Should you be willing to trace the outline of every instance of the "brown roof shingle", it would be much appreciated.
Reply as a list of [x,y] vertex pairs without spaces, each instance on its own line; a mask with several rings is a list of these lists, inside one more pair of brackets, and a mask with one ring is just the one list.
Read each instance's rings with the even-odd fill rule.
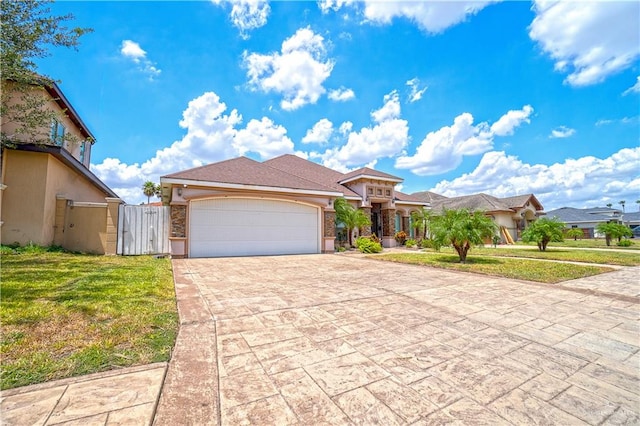
[[280,188],[285,188],[329,192],[338,192],[335,188],[295,175],[245,157],[240,157],[223,161],[164,176],[162,178],[191,180],[205,182],[236,184]]

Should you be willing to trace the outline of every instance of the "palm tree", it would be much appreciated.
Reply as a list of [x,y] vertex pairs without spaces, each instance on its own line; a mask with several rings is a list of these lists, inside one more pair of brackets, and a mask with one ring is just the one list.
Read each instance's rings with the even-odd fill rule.
[[460,209],[458,210],[446,210],[439,216],[435,216],[431,224],[432,239],[440,246],[448,245],[452,245],[457,252],[461,263],[465,263],[468,252],[472,245],[482,245],[486,239],[490,239],[495,234],[497,226],[484,212],[480,211],[471,212],[466,209]]
[[608,203],[605,205],[609,208],[612,208],[613,203],[612,205],[612,203]]
[[412,211],[411,215],[413,227],[422,235],[422,239],[426,239],[429,232],[430,224],[433,214],[431,210],[427,210],[424,206],[420,211]]
[[148,199],[147,204],[151,203],[150,202],[150,198],[151,196],[156,195],[156,185],[151,181],[147,181],[142,185],[143,194],[148,197],[146,198]]
[[625,200],[621,200],[620,202],[619,200],[619,203],[622,207],[624,213],[625,210],[625,205],[626,201]]
[[636,200],[636,202],[638,205],[638,210],[640,213],[640,199],[638,200]]
[[343,224],[347,230],[348,236],[348,241],[350,248],[352,245],[352,235],[354,229],[360,229],[363,227],[371,224],[370,218],[361,210],[357,209],[348,203],[345,199],[341,197],[335,200],[334,204],[334,208],[336,211],[336,221]]

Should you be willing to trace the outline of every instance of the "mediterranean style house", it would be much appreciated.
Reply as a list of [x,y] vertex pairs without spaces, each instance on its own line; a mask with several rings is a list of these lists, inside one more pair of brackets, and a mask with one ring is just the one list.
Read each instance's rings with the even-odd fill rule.
[[[46,128],[38,129],[35,136],[26,137],[20,130],[20,123],[3,116],[1,124],[3,139],[12,142],[2,146],[0,192],[0,230],[2,244],[27,244],[32,243],[44,246],[58,245],[70,250],[101,254],[115,252],[118,205],[122,202],[115,193],[89,170],[91,149],[96,139],[57,85],[53,83],[44,87],[36,86],[29,88],[33,96],[44,96],[44,107],[54,112],[56,117]],[[9,109],[19,102],[24,91],[15,91],[15,98],[8,94]],[[12,90],[14,83],[3,81],[3,90]]]
[[529,194],[500,198],[483,193],[449,198],[429,191],[412,193],[412,196],[423,201],[430,203],[432,211],[437,212],[446,209],[458,209],[465,208],[471,211],[481,210],[491,217],[499,228],[501,241],[505,243],[512,243],[520,238],[520,234],[527,226],[545,213],[542,205],[533,194]]
[[363,231],[365,235],[376,233],[386,248],[396,245],[394,234],[401,229],[409,232],[411,211],[420,210],[430,204],[394,189],[403,179],[368,168],[362,168],[345,174],[293,155],[283,155],[263,162],[241,157],[179,172],[161,177],[163,204],[171,206],[171,254],[175,257],[201,257],[317,253],[329,253],[335,250],[336,230],[334,200],[342,196],[355,207],[363,210],[371,219],[371,226]]
[[618,223],[626,225],[633,229],[637,228],[640,224],[640,213],[636,212],[626,213],[622,210],[613,208],[605,207],[587,208],[581,209],[569,207],[563,207],[548,212],[548,217],[555,217],[566,224],[568,228],[575,228],[583,230],[584,238],[592,238],[605,237],[596,233],[596,227],[601,223]]

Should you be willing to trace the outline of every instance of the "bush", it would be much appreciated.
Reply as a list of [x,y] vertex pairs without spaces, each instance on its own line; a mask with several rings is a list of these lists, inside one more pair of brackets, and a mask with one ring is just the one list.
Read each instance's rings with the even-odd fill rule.
[[617,243],[617,246],[624,247],[629,247],[633,244],[630,240],[626,239],[622,240]]
[[406,247],[410,248],[413,247],[417,247],[417,241],[414,239],[407,239],[405,243]]
[[398,231],[394,236],[394,238],[398,244],[403,245],[404,245],[408,236],[406,232],[404,231]]
[[363,253],[378,253],[382,251],[382,247],[379,241],[374,240],[375,235],[370,237],[358,237],[356,240],[356,247]]

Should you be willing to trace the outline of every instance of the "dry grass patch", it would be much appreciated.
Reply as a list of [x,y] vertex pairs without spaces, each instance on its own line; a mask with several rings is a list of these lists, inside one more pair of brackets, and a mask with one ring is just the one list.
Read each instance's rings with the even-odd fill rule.
[[0,307],[0,319],[2,326],[0,380],[3,389],[122,367],[168,360],[177,334],[178,320],[170,261],[146,256],[132,257],[97,256],[53,252],[17,253],[3,250],[2,263],[2,303]]

